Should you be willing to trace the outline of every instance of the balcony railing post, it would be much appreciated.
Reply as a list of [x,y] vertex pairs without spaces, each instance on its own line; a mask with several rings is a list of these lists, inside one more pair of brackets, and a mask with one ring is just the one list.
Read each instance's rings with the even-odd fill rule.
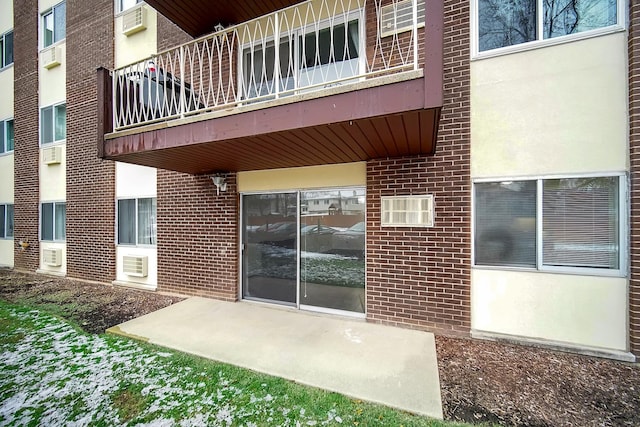
[[279,13],[280,12],[276,12],[274,21],[275,25],[274,34],[274,75],[275,92],[276,100],[279,96],[280,82],[280,46],[279,48],[280,42]]
[[186,103],[185,96],[185,63],[184,48],[184,44],[180,48],[179,58],[180,68],[180,76],[181,80],[180,89],[180,117],[184,119],[186,107],[185,101]]
[[412,0],[413,27],[413,58],[414,70],[418,70],[419,64],[418,56],[419,52],[418,47],[418,25],[417,0]]

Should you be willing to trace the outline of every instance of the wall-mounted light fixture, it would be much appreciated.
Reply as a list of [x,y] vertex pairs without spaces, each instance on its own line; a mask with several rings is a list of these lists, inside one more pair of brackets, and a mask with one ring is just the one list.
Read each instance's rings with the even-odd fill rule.
[[226,181],[224,176],[220,175],[216,175],[211,177],[212,181],[216,187],[217,193],[218,196],[220,193],[220,191],[226,191],[227,185]]
[[20,240],[18,243],[18,244],[21,248],[21,251],[25,251],[30,245],[27,241]]

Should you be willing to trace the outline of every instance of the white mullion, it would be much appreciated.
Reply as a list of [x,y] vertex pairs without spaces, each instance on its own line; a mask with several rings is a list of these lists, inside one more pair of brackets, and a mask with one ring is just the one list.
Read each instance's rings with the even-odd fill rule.
[[544,40],[544,5],[543,0],[537,0],[536,15],[536,22],[538,33],[536,36],[536,41]]
[[536,198],[536,269],[541,271],[543,263],[543,217],[543,179],[537,179]]
[[135,198],[135,204],[134,202],[135,207],[134,220],[134,226],[135,230],[134,237],[135,241],[134,245],[138,247],[138,214],[139,198]]

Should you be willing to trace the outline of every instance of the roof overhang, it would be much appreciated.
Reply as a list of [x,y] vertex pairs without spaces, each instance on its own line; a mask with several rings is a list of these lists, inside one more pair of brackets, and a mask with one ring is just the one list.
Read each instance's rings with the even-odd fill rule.
[[218,0],[214,2],[207,0],[146,0],[147,3],[190,35],[194,37],[198,37],[213,32],[216,25],[220,24],[226,26],[248,21],[255,18],[303,1],[300,0],[278,0],[260,1]]

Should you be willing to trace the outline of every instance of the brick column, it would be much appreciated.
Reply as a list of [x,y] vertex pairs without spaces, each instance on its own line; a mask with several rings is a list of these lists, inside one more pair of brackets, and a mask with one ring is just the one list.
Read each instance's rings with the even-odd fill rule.
[[[471,207],[470,158],[470,54],[469,1],[449,0],[444,2],[444,100],[435,155],[431,157],[410,157],[395,159],[378,159],[367,162],[367,316],[369,320],[408,327],[427,329],[444,333],[468,334],[470,327]],[[380,196],[433,194],[435,203],[435,228],[380,228]]]
[[115,280],[115,162],[99,159],[97,155],[98,117],[96,70],[100,67],[114,68],[114,0],[67,0],[66,56],[67,72],[66,86],[67,98],[67,164],[66,168],[67,188],[67,274],[72,277],[107,282]]
[[630,241],[630,264],[629,309],[629,327],[630,349],[636,356],[640,358],[640,3],[636,1],[630,1],[629,20],[630,24],[628,44],[629,66],[629,134],[631,181],[631,218]]
[[[157,194],[158,218],[157,226],[158,240],[158,289],[161,291],[209,297],[232,301],[237,300],[238,268],[238,200],[234,173],[227,174],[228,189],[218,196],[209,176],[185,174],[159,169],[157,176],[158,181]],[[160,51],[190,41],[191,37],[162,15],[158,15],[158,50]]]
[[[15,150],[14,154],[15,170],[14,174],[15,184],[15,265],[15,269],[35,271],[39,266],[39,119],[38,90],[38,0],[33,0],[14,1],[14,97]],[[18,244],[21,240],[29,243],[27,250],[20,250]]]

